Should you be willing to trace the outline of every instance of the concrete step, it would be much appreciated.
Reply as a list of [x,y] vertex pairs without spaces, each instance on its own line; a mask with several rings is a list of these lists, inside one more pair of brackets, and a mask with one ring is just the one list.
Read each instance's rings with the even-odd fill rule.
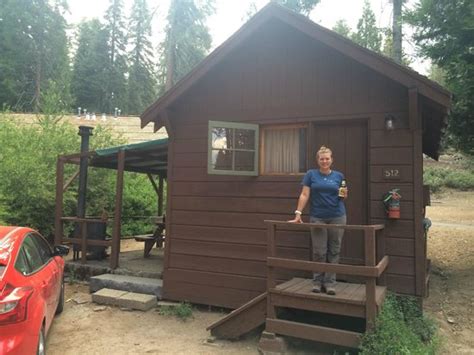
[[161,299],[162,297],[162,280],[158,279],[114,274],[103,274],[101,275],[91,277],[89,281],[90,292],[93,293],[105,288],[117,290],[137,293],[156,296],[156,298]]
[[122,307],[122,308],[146,311],[157,306],[157,301],[156,296],[144,294],[111,289],[106,288],[102,288],[102,289],[92,294],[92,301],[99,304],[108,305],[112,305]]

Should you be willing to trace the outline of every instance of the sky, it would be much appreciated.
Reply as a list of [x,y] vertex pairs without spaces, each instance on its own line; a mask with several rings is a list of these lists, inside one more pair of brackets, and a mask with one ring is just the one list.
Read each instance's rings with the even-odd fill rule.
[[[217,47],[241,27],[247,18],[247,13],[253,3],[259,9],[266,5],[269,0],[215,0],[216,10],[215,14],[209,18],[207,23],[213,38],[213,49]],[[359,18],[361,17],[364,0],[321,0],[310,15],[311,20],[330,29],[340,19],[345,19],[350,27],[355,31]],[[109,0],[68,0],[70,14],[66,17],[70,23],[77,24],[83,19],[96,17],[102,18],[109,4]],[[152,11],[156,10],[153,22],[153,35],[155,44],[159,43],[163,36],[166,15],[170,0],[148,0],[149,7]],[[391,0],[369,0],[377,19],[377,26],[382,27],[391,27],[392,7]],[[425,75],[430,63],[420,60],[412,63],[413,68]],[[411,41],[404,40],[404,51],[414,59],[415,48]],[[124,0],[126,14],[128,14],[133,0]],[[407,6],[413,5],[414,0],[408,0]],[[404,32],[409,34],[409,30],[405,25]]]

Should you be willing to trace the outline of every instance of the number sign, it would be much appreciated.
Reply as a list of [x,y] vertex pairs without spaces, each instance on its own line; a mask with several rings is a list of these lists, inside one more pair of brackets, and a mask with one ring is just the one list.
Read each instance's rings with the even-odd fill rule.
[[400,180],[401,178],[401,173],[400,169],[396,168],[383,168],[383,178],[386,180]]

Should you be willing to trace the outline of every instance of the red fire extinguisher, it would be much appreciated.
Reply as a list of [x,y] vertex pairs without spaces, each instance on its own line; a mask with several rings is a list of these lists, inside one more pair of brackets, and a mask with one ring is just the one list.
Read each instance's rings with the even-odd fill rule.
[[389,219],[399,219],[400,217],[400,201],[402,197],[399,192],[401,190],[397,189],[392,189],[385,194],[383,198],[383,203],[385,207],[385,210]]

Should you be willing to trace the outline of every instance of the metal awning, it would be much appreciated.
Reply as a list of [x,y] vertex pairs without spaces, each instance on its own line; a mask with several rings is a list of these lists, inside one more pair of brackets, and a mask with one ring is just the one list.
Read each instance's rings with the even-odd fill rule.
[[166,176],[167,168],[168,146],[168,138],[163,139],[155,140],[139,143],[124,145],[103,149],[96,150],[92,156],[90,162],[90,166],[112,169],[117,169],[118,155],[118,151],[125,151],[125,164],[124,171],[152,174],[156,174]]

